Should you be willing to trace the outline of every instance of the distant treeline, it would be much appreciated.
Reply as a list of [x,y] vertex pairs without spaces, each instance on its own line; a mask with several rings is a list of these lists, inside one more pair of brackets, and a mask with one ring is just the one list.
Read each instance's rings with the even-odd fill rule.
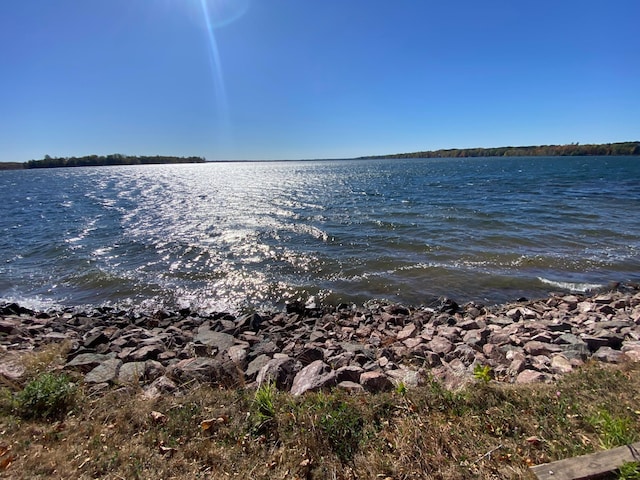
[[112,154],[106,156],[92,155],[80,157],[51,157],[47,155],[41,160],[31,160],[23,164],[23,168],[29,169],[34,168],[50,168],[71,167],[94,166],[133,165],[162,164],[189,163],[203,163],[207,160],[201,157],[145,156],[131,156],[119,154]]
[[457,149],[449,149],[385,155],[370,157],[360,157],[365,158],[395,159],[403,158],[450,158],[473,157],[520,156],[617,156],[640,155],[640,142],[623,142],[619,143],[599,144],[589,144],[581,145],[577,143],[566,145],[555,145],[485,148]]

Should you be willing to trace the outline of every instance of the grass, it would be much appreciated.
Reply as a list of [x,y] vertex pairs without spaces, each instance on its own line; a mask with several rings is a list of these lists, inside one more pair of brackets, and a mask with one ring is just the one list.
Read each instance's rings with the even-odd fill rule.
[[19,415],[25,418],[56,419],[62,418],[74,406],[76,398],[77,390],[76,386],[67,375],[63,374],[49,373],[43,373],[28,383],[16,396],[15,407]]
[[[139,478],[348,479],[486,479],[517,478],[534,480],[527,466],[593,452],[640,436],[640,415],[636,397],[640,387],[640,364],[630,364],[617,367],[591,363],[555,384],[513,385],[481,381],[461,391],[449,392],[433,379],[421,388],[403,388],[376,395],[355,395],[336,390],[293,397],[266,384],[256,391],[199,386],[181,396],[146,399],[137,386],[125,385],[94,398],[86,396],[56,421],[40,417],[24,418],[14,409],[0,407],[0,478]],[[25,393],[0,386],[0,399],[16,399]],[[618,478],[635,478],[632,467],[621,466]]]

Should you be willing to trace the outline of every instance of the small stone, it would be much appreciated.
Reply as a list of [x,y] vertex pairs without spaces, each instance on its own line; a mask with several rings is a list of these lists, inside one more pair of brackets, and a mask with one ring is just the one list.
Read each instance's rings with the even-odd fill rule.
[[365,391],[363,386],[358,383],[357,383],[350,381],[342,381],[342,382],[337,383],[336,388],[347,391],[347,392],[352,393],[364,393]]

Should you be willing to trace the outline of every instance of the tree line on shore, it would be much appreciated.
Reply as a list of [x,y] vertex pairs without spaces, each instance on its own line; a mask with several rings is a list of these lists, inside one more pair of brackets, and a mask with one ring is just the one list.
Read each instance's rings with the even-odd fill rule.
[[425,151],[384,155],[359,158],[393,159],[410,158],[454,158],[477,157],[522,156],[619,156],[640,155],[640,142],[621,142],[617,143],[597,144],[584,144],[574,143],[566,145],[552,145],[532,146],[485,148],[455,149],[444,149],[432,151]]
[[193,156],[189,157],[163,156],[131,156],[120,154],[111,154],[105,156],[91,155],[80,157],[51,157],[47,155],[41,160],[30,160],[24,164],[24,168],[48,168],[69,167],[92,166],[134,165],[158,164],[175,163],[204,163],[206,160],[202,157]]

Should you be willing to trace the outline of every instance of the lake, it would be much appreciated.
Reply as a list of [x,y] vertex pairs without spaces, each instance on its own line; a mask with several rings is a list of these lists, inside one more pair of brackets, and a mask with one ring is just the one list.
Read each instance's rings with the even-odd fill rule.
[[614,282],[640,282],[640,159],[636,157],[533,157],[524,158],[489,158],[217,163],[0,171],[0,299],[36,308],[106,305],[147,309],[190,307],[206,311],[234,311],[247,308],[281,308],[285,300],[300,299],[332,304],[382,299],[412,305],[428,304],[444,295],[459,302],[474,301],[489,304],[547,295],[551,291],[585,291]]

